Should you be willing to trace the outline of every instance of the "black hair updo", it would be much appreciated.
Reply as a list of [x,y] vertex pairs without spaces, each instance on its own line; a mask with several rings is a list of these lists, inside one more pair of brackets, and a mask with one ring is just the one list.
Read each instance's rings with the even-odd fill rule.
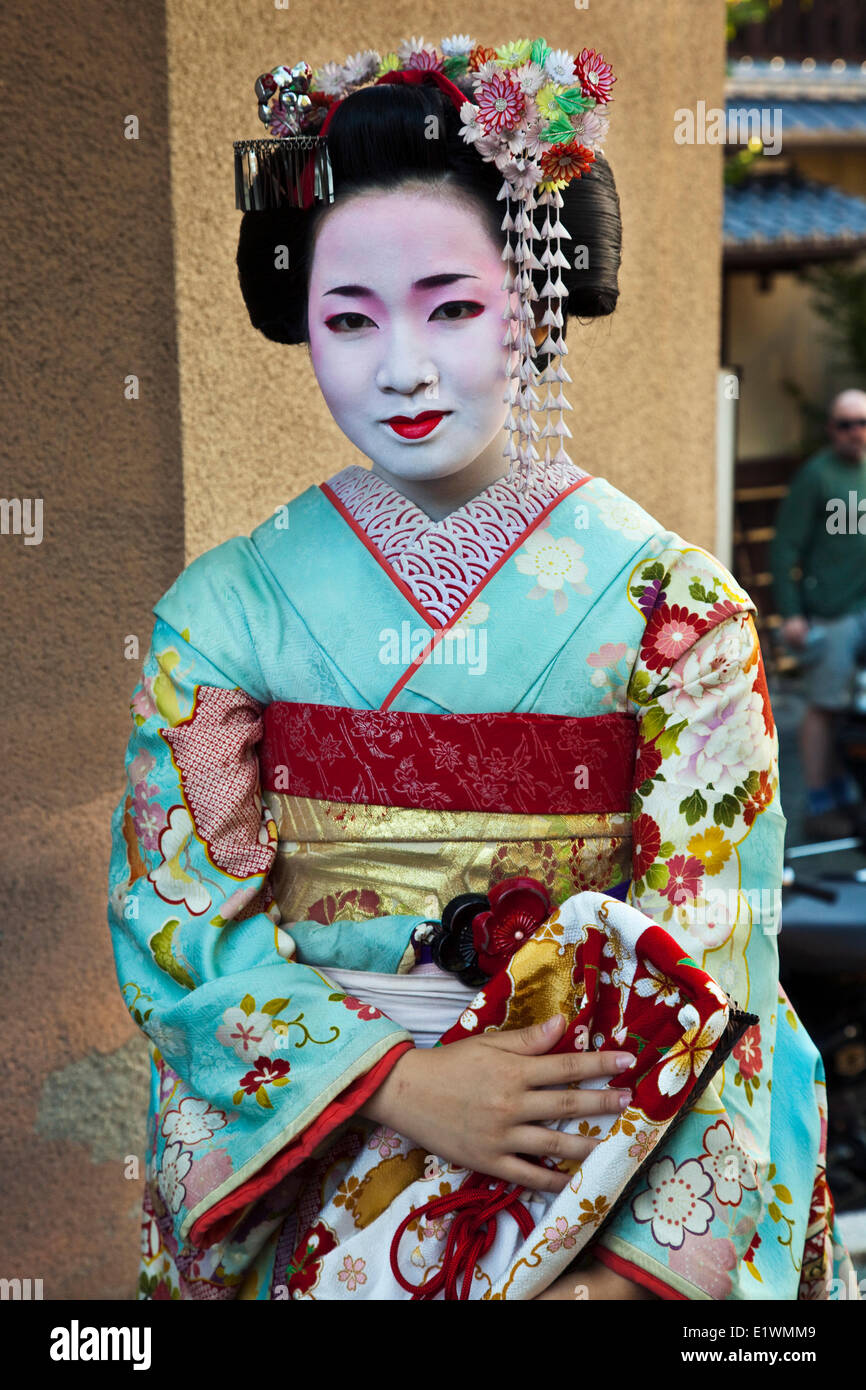
[[[413,85],[393,83],[362,87],[343,100],[334,114],[325,137],[332,168],[335,198],[378,189],[394,190],[408,181],[434,181],[476,204],[496,243],[505,246],[505,233],[500,229],[505,203],[497,200],[503,175],[460,137],[460,114],[444,92],[432,83]],[[308,342],[307,292],[316,225],[331,205],[318,203],[311,209],[284,208],[243,213],[237,256],[240,285],[252,325],[274,342],[293,344]],[[572,237],[560,243],[570,265],[560,271],[569,293],[564,316],[595,317],[613,313],[619,296],[618,273],[621,255],[621,223],[618,197],[610,165],[599,153],[587,173],[571,181],[562,191],[561,219]],[[281,269],[275,264],[277,247],[286,247],[288,265]],[[578,247],[586,247],[581,270],[573,267]],[[456,83],[472,99],[471,82],[464,79]],[[534,272],[540,290],[545,273]]]

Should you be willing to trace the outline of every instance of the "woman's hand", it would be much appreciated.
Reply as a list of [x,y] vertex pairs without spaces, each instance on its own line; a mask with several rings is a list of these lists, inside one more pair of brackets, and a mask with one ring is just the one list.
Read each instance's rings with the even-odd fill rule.
[[532,1189],[558,1193],[569,1183],[570,1176],[528,1159],[583,1160],[599,1141],[545,1128],[545,1122],[617,1112],[629,1104],[630,1090],[573,1089],[570,1084],[617,1074],[635,1063],[633,1055],[616,1052],[573,1052],[545,1056],[562,1035],[567,1021],[559,1014],[546,1023],[512,1031],[485,1034],[440,1047],[405,1052],[362,1110],[364,1116],[406,1135],[448,1162]]

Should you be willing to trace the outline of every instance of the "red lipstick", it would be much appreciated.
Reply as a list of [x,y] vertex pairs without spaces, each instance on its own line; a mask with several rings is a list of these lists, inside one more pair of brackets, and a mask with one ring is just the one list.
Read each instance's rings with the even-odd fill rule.
[[441,412],[425,411],[415,417],[397,416],[391,417],[385,421],[394,431],[402,437],[412,439],[421,438],[432,432],[447,412]]

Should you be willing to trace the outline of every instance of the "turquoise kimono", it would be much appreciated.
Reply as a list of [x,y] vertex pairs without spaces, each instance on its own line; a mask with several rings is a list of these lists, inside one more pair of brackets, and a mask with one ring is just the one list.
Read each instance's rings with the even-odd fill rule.
[[[409,570],[385,558],[383,533],[327,487],[311,487],[246,537],[231,539],[192,562],[156,605],[153,638],[133,700],[126,787],[114,813],[109,915],[120,987],[132,1017],[149,1039],[153,1061],[140,1294],[150,1298],[285,1298],[296,1239],[315,1213],[310,1174],[413,1040],[410,1031],[332,987],[327,966],[400,974],[414,965],[413,933],[454,894],[514,872],[545,878],[557,903],[578,891],[629,884],[627,901],[661,926],[756,1022],[596,1235],[594,1256],[666,1299],[784,1299],[856,1297],[824,1175],[825,1089],[820,1057],[779,986],[777,941],[785,820],[780,800],[776,736],[750,599],[719,561],[662,526],[604,479],[583,474],[521,529],[447,616]],[[462,810],[464,829],[430,803],[402,763],[386,797],[375,739],[407,716],[506,712],[583,721],[610,714],[635,738],[626,803],[588,809],[579,821],[553,815]],[[294,718],[262,781],[260,758],[276,713],[367,711],[377,765],[358,770],[358,786],[320,782],[329,742]],[[684,1213],[671,1228],[656,1220],[657,1199],[684,1176],[700,1184],[702,1220]],[[443,764],[437,786],[465,771]]]

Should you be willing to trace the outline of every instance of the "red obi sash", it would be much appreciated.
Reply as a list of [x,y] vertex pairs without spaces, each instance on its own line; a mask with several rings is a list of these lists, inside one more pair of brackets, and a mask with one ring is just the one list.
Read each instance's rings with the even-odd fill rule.
[[309,703],[276,702],[266,707],[259,755],[263,790],[336,802],[454,811],[484,810],[532,814],[576,814],[628,812],[638,743],[634,716],[621,713],[576,717],[529,712],[441,713],[365,710]]

